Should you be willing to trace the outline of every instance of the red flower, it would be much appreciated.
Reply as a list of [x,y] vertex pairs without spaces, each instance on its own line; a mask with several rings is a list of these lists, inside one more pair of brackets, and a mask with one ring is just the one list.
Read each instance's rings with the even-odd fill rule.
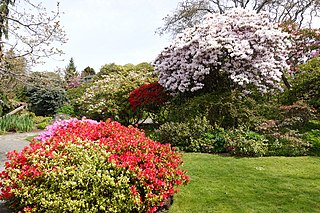
[[[71,143],[84,149],[95,148],[98,146],[110,153],[106,162],[113,162],[117,168],[125,169],[129,173],[131,195],[141,201],[138,205],[144,205],[153,213],[156,208],[165,199],[173,195],[177,186],[188,182],[189,178],[184,171],[178,168],[182,163],[181,154],[173,150],[168,144],[164,145],[150,139],[145,136],[143,131],[133,127],[126,127],[116,122],[91,122],[88,120],[74,120],[68,123],[64,126],[58,126],[53,134],[44,141],[34,141],[20,152],[15,151],[8,153],[9,162],[7,163],[5,171],[0,173],[0,185],[3,185],[1,192],[0,198],[15,201],[21,199],[10,191],[13,189],[22,189],[21,182],[30,183],[38,178],[45,178],[46,172],[53,172],[60,173],[63,169],[51,165],[50,167],[43,163],[43,159],[59,159],[67,156],[63,150]],[[25,208],[29,211],[29,207],[19,203],[22,209]],[[17,171],[15,174],[9,171]]]
[[168,96],[163,87],[157,82],[154,82],[149,84],[145,84],[137,88],[129,94],[129,101],[133,111],[135,111],[139,108],[145,109],[145,110],[149,111],[153,111],[157,109],[168,100]]

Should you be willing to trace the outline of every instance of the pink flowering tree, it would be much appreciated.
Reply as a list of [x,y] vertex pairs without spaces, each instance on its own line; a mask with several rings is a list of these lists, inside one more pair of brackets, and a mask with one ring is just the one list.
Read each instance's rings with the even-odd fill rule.
[[231,87],[236,87],[248,90],[250,85],[255,86],[260,92],[265,93],[271,90],[277,89],[281,89],[280,81],[284,70],[287,68],[286,59],[291,42],[287,39],[288,33],[282,32],[279,26],[269,21],[268,14],[237,8],[228,11],[224,14],[209,14],[204,17],[203,22],[191,28],[185,30],[177,36],[171,45],[163,50],[154,61],[155,72],[158,73],[159,83],[168,90],[174,93],[192,92],[203,89],[207,91],[213,91],[226,84],[226,81],[221,83],[218,79],[227,79],[227,84]]
[[293,74],[298,72],[298,65],[304,64],[306,61],[319,55],[320,51],[320,29],[305,28],[301,28],[296,24],[292,22],[285,22],[280,25],[284,31],[290,33],[290,39],[292,43],[288,57],[287,62],[290,67],[289,71],[288,69],[289,74]]

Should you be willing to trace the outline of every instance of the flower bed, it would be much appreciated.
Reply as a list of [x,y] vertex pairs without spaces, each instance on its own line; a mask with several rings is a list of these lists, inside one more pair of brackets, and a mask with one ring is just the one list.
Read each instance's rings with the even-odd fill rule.
[[135,212],[154,212],[169,198],[177,191],[177,186],[188,182],[189,178],[184,171],[178,168],[182,163],[181,154],[175,151],[168,145],[164,145],[147,138],[142,131],[132,127],[126,127],[116,122],[97,122],[86,119],[79,120],[71,119],[56,123],[48,127],[46,132],[42,134],[27,147],[20,152],[15,151],[8,153],[9,161],[0,176],[1,195],[0,199],[6,200],[7,206],[17,212]]

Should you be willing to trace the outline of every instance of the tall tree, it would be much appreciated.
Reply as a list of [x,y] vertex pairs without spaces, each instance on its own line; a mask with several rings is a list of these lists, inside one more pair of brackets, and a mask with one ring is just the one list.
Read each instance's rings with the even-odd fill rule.
[[78,74],[76,70],[76,66],[75,65],[74,60],[72,57],[69,62],[69,63],[65,69],[65,81],[68,82],[69,82],[74,78],[78,76]]
[[169,91],[173,93],[180,93],[200,91],[209,92],[220,92],[230,89],[237,88],[245,93],[249,93],[252,87],[257,88],[261,93],[266,93],[275,89],[282,89],[280,84],[281,78],[286,67],[286,56],[291,42],[287,39],[288,34],[283,32],[278,26],[270,22],[268,16],[265,14],[239,8],[226,11],[224,14],[215,13],[206,15],[203,22],[185,30],[174,40],[172,44],[161,52],[154,62],[155,71],[158,73],[159,83]]
[[[61,44],[66,42],[66,35],[61,26],[59,21],[60,17],[59,2],[56,6],[56,10],[49,13],[42,3],[36,0],[22,0],[18,1],[14,0],[0,0],[0,76],[13,76],[20,80],[19,75],[7,67],[7,61],[19,58],[24,58],[29,66],[39,63],[43,57],[49,57],[58,54],[62,54],[62,51],[57,47]],[[4,53],[9,49],[13,50],[15,54],[10,58],[4,57]]]
[[225,13],[226,10],[233,8],[245,8],[252,9],[258,12],[265,11],[271,13],[271,21],[279,22],[290,21],[296,22],[299,26],[306,25],[310,26],[313,20],[313,17],[317,16],[320,8],[320,0],[182,0],[172,14],[168,14],[164,19],[164,26],[158,29],[158,34],[168,33],[174,35],[181,32],[185,29],[199,23],[205,14],[210,13]]
[[89,66],[85,68],[81,73],[81,77],[83,77],[95,75],[95,70]]
[[10,51],[5,52],[3,56],[3,61],[5,62],[3,65],[6,71],[6,73],[13,73],[16,75],[1,75],[0,82],[0,90],[2,90],[9,98],[13,98],[16,92],[20,90],[24,87],[25,84],[21,82],[26,82],[28,68],[24,57],[20,57],[16,58],[13,49],[8,50]]

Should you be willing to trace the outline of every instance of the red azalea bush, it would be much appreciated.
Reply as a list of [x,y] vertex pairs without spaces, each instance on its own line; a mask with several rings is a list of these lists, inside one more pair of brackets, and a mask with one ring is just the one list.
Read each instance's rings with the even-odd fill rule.
[[116,122],[96,122],[84,119],[80,120],[73,119],[69,122],[65,122],[61,125],[54,125],[54,130],[48,134],[44,133],[39,137],[43,141],[35,140],[20,152],[14,151],[8,153],[9,162],[6,162],[5,170],[0,174],[1,199],[5,200],[8,207],[17,212],[145,212],[154,212],[169,198],[177,191],[177,186],[188,182],[189,178],[184,171],[178,168],[182,163],[181,155],[168,145],[164,145],[147,138],[142,131],[132,127],[126,127]]
[[149,84],[145,84],[135,89],[135,90],[131,92],[129,96],[129,100],[130,104],[134,111],[135,111],[139,108],[144,110],[153,112],[154,111],[158,109],[164,103],[168,100],[168,96],[163,87],[157,82],[154,82]]

